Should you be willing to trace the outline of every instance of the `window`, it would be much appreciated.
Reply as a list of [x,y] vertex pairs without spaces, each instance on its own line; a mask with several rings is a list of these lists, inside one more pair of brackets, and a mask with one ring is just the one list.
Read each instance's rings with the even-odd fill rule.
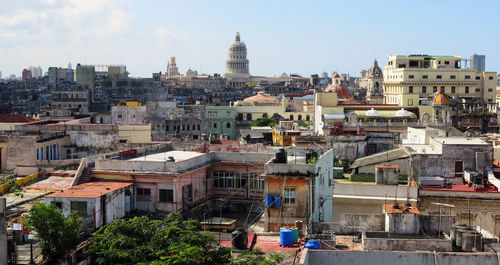
[[151,190],[147,188],[137,188],[137,201],[141,201],[150,202],[151,200]]
[[422,86],[422,93],[427,93],[426,88],[426,86]]
[[451,89],[451,93],[456,93],[456,90],[454,86],[452,86]]
[[456,75],[450,75],[450,79],[456,79]]
[[413,106],[413,99],[408,99],[408,106]]
[[409,93],[413,93],[413,86],[409,86]]
[[489,80],[493,80],[493,76],[489,76],[488,78]]
[[298,120],[301,121],[302,119],[302,115],[300,113],[298,116]]
[[476,80],[480,80],[481,77],[480,76],[476,76],[475,78]]
[[284,191],[284,196],[283,200],[285,205],[295,205],[295,188],[285,188]]
[[442,76],[441,75],[437,75],[436,78],[437,79],[442,79]]
[[210,110],[208,113],[208,117],[212,117],[212,112]]
[[490,103],[494,101],[490,98],[491,99],[488,99],[489,104]]
[[433,86],[433,93],[436,93],[437,91],[437,86]]
[[70,210],[72,213],[76,213],[78,216],[83,217],[87,217],[87,202],[85,201],[71,201],[70,204]]
[[445,91],[445,86],[441,86],[440,91],[440,92],[444,93]]
[[465,93],[467,93],[468,95],[469,91],[469,86],[466,86],[465,89]]
[[190,125],[188,123],[187,128],[188,132],[190,129]]
[[159,189],[159,202],[174,202],[173,194],[173,190],[171,189]]
[[481,89],[480,88],[476,88],[475,91],[476,93],[481,92]]
[[465,75],[465,79],[470,79],[470,75]]
[[226,114],[227,117],[230,117],[231,116],[231,112],[229,111],[227,111]]
[[252,115],[253,114],[249,113],[247,115],[247,120],[250,121],[252,120]]
[[241,113],[239,113],[237,117],[238,122],[239,121],[243,121],[243,114]]
[[292,113],[289,117],[291,121],[292,120],[293,122],[294,118],[293,114]]
[[121,119],[122,118],[122,114],[120,113],[117,115],[118,119]]
[[200,124],[197,125],[197,129],[199,132],[200,128]]
[[488,92],[493,92],[493,89],[492,88],[488,88]]
[[428,75],[424,75],[423,74],[422,79],[428,79]]
[[409,75],[408,78],[410,79],[414,79],[414,75]]
[[229,128],[227,129],[231,128],[231,126],[230,122],[227,122],[226,124],[226,128]]
[[265,181],[264,179],[259,177],[258,174],[259,173],[250,173],[250,189],[252,190],[256,190],[263,191],[264,189]]
[[213,113],[213,117],[217,117],[217,111],[214,111]]
[[307,114],[306,117],[306,121],[310,121],[310,115]]
[[448,61],[443,62],[447,65],[449,65],[451,63]]
[[214,121],[213,126],[214,129],[217,128],[217,123],[215,122]]
[[[228,189],[238,189],[243,188],[246,186],[247,182],[247,174],[245,173],[231,172],[220,171],[216,171],[214,172],[213,173],[213,181],[214,179],[213,185],[215,188]],[[258,175],[255,172],[250,175],[255,174],[254,178]]]
[[182,128],[182,131],[185,131],[185,125],[183,124],[181,128]]

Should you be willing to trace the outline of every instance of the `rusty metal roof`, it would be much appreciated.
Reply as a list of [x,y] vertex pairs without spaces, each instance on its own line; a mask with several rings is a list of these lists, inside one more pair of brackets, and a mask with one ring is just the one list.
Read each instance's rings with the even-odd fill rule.
[[68,189],[59,191],[52,194],[46,196],[46,197],[69,198],[96,198],[101,196],[126,187],[133,185],[133,183],[125,182],[106,182],[103,181],[99,182],[90,182],[78,185]]

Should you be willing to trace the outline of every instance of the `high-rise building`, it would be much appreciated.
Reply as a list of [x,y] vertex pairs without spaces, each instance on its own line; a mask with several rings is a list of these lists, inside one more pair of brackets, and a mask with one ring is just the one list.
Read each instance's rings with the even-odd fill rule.
[[246,44],[240,40],[240,35],[238,31],[235,36],[235,41],[231,43],[228,54],[228,58],[226,62],[226,72],[225,77],[230,79],[233,78],[250,78],[249,69],[249,61],[247,58],[247,51]]
[[90,96],[90,101],[94,103],[95,97],[95,66],[91,65],[82,65],[78,64],[76,68],[75,80],[77,84],[78,85],[82,85],[87,87],[90,92],[91,98]]
[[41,67],[39,66],[31,66],[27,69],[31,72],[32,76],[32,78],[38,78],[43,76],[43,72]]
[[171,57],[170,60],[170,61],[167,65],[167,67],[166,74],[168,78],[172,78],[177,75],[179,74],[178,69],[177,65],[176,67],[175,57]]
[[25,81],[32,78],[32,73],[31,71],[27,69],[23,69],[22,76],[22,81]]
[[470,68],[474,69],[479,72],[484,72],[485,70],[485,55],[479,55],[475,54],[471,56],[470,61]]
[[397,104],[401,106],[409,107],[422,105],[419,102],[429,102],[439,91],[450,97],[456,97],[474,102],[480,100],[486,104],[491,111],[496,111],[496,104],[495,100],[496,96],[496,72],[481,72],[471,68],[461,68],[461,64],[462,58],[458,56],[440,56],[418,55],[411,55],[407,56],[389,56],[388,63],[384,70],[384,99],[386,104]]
[[0,80],[2,80],[2,71],[0,71]]

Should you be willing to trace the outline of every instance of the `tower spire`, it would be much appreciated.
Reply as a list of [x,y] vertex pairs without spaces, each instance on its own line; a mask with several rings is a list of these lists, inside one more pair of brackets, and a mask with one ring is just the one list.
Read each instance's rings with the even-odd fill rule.
[[238,32],[236,32],[235,39],[235,41],[240,42],[240,33]]

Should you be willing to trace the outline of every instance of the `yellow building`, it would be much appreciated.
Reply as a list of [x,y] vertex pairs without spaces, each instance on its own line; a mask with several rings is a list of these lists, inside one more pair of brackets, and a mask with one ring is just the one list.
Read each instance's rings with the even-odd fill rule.
[[401,56],[389,56],[387,65],[384,70],[384,99],[386,104],[396,104],[400,106],[409,107],[419,106],[421,102],[426,101],[433,98],[436,93],[441,91],[450,97],[457,97],[465,99],[483,99],[490,111],[496,111],[495,93],[496,83],[496,72],[478,72],[471,68],[462,68],[461,65],[462,58],[458,56],[437,56],[417,55]]
[[135,143],[151,143],[151,124],[134,124],[132,125],[118,125],[118,135],[120,142]]

